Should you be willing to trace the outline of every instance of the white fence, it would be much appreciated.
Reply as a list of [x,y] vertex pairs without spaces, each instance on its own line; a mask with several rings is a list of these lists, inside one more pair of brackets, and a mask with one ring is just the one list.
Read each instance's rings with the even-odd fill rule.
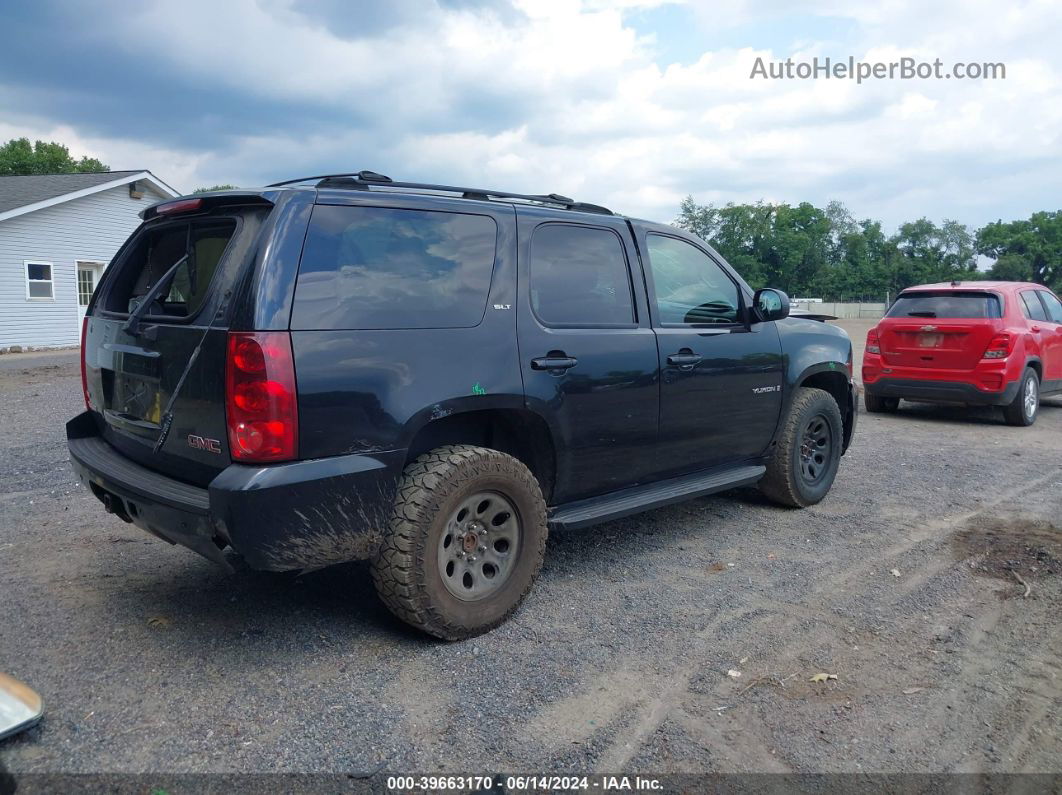
[[888,305],[884,303],[829,302],[795,302],[791,302],[791,308],[832,315],[842,319],[853,319],[860,318],[875,319],[883,317]]

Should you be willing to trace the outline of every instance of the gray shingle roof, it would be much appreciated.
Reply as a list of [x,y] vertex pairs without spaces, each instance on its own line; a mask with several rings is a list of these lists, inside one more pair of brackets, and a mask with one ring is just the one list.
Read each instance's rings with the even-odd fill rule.
[[13,176],[0,176],[0,213],[59,196],[92,187],[141,172],[137,171],[113,171],[107,172]]

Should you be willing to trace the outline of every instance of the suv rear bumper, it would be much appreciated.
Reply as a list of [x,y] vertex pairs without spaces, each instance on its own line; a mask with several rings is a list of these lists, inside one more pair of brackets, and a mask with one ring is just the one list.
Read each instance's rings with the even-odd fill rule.
[[874,397],[887,397],[936,402],[950,402],[984,406],[1002,406],[1010,404],[1014,400],[1020,385],[1020,380],[1008,384],[1003,391],[995,392],[986,391],[971,383],[958,381],[935,381],[912,379],[900,379],[880,378],[872,382],[864,383],[864,390]]
[[119,453],[100,436],[91,412],[83,412],[67,424],[68,448],[75,473],[110,512],[171,543],[187,547],[224,566],[229,566],[221,550],[229,544],[252,568],[277,571],[316,568],[371,556],[388,521],[405,456],[403,451],[344,456],[264,466],[231,464],[204,489],[149,470]]

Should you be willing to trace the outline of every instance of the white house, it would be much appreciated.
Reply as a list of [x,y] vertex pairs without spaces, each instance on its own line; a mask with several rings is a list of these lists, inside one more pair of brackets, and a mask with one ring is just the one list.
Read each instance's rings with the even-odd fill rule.
[[178,193],[148,171],[115,171],[111,172],[16,176],[0,176],[0,349],[71,346],[79,344],[81,320],[100,275],[119,248],[140,223],[138,212],[157,201],[174,196]]

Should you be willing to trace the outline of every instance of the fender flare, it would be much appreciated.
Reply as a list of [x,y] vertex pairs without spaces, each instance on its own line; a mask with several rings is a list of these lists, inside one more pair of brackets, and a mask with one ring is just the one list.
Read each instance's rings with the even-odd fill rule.
[[798,378],[794,379],[792,388],[785,402],[784,410],[788,411],[795,390],[804,384],[810,377],[823,373],[835,373],[843,378],[848,398],[838,405],[842,416],[843,433],[842,448],[842,455],[847,452],[854,435],[856,417],[858,410],[856,398],[858,393],[858,389],[852,380],[852,375],[849,371],[847,363],[843,363],[828,359],[810,365],[801,372]]
[[[1022,368],[1022,372],[1033,364],[1037,364],[1037,368],[1041,382],[1043,381],[1043,363],[1041,357],[1036,355],[1027,355],[1025,358],[1025,362]],[[1021,377],[1019,374],[1019,380]]]
[[453,416],[487,410],[508,409],[528,410],[523,395],[507,393],[499,394],[465,395],[436,402],[419,410],[408,419],[401,431],[401,447],[406,450],[418,434],[431,423]]

